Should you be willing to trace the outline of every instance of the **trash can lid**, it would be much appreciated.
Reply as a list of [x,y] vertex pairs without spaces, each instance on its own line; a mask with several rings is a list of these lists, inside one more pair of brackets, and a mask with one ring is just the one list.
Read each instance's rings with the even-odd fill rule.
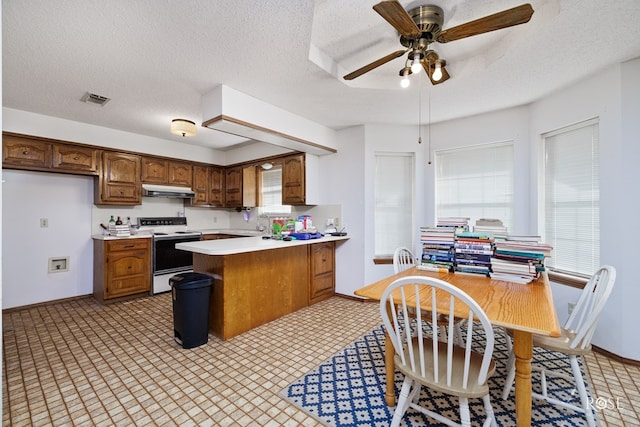
[[186,272],[184,273],[180,273],[173,276],[169,279],[169,283],[172,288],[181,289],[192,289],[204,287],[211,286],[213,282],[213,278],[209,275],[201,273],[193,272]]

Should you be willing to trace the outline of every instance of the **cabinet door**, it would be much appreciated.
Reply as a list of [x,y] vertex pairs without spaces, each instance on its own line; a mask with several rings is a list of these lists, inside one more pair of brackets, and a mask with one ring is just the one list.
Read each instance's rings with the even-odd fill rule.
[[309,303],[312,304],[335,295],[335,271],[334,267],[335,251],[335,247],[333,242],[325,242],[310,244],[310,276]]
[[98,174],[98,162],[99,150],[83,147],[60,144],[53,144],[53,168],[63,171],[70,171],[75,173]]
[[209,205],[209,195],[210,173],[210,168],[205,166],[194,166],[193,169],[193,188],[192,188],[195,193],[195,198],[190,202],[194,205]]
[[141,162],[141,180],[143,183],[164,185],[168,184],[168,161],[164,159],[160,159],[151,157],[142,157]]
[[51,144],[46,142],[28,138],[3,134],[3,167],[9,167],[13,166],[22,169],[37,169],[35,170],[47,169],[51,167],[52,154],[52,149]]
[[296,155],[285,158],[283,162],[282,189],[282,203],[292,205],[303,205],[305,202],[305,174],[304,155]]
[[140,173],[140,156],[111,152],[103,152],[102,173],[99,180],[100,194],[99,192],[98,203],[109,204],[132,205],[141,204]]
[[106,284],[104,292],[104,299],[126,296],[150,291],[151,281],[151,276],[150,239],[125,239],[127,240],[108,241],[106,245]]
[[250,166],[246,166],[243,168],[242,187],[242,206],[256,207],[257,203],[257,171],[256,166],[252,165]]
[[242,207],[242,180],[243,172],[242,167],[233,167],[225,170],[225,206],[230,207]]
[[223,206],[225,201],[224,198],[224,190],[225,176],[222,168],[210,167],[209,204],[216,206]]
[[169,185],[191,187],[193,178],[192,171],[192,165],[189,163],[181,162],[177,162],[169,161],[169,168],[168,181]]

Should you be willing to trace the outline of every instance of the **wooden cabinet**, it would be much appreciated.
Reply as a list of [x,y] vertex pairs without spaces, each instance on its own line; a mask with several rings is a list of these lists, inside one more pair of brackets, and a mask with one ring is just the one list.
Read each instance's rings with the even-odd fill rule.
[[207,206],[222,207],[224,204],[224,174],[223,169],[218,167],[202,166],[193,166],[193,183],[192,188],[195,193],[195,197],[191,202],[193,206]]
[[53,144],[53,158],[52,160],[54,169],[61,169],[67,171],[72,171],[76,173],[97,174],[99,166],[99,151],[91,148],[59,144]]
[[51,167],[52,149],[51,143],[46,142],[35,139],[3,134],[3,167],[14,166],[18,168],[26,168],[47,169]]
[[237,166],[235,167],[227,168],[225,171],[225,207],[242,207],[242,184],[243,170],[242,166]]
[[100,150],[94,148],[60,142],[56,140],[9,133],[3,133],[3,167],[7,168],[90,175],[97,175],[99,168],[99,156]]
[[192,188],[195,193],[195,197],[191,201],[192,205],[198,206],[209,205],[210,185],[210,179],[211,171],[208,166],[193,166],[193,184]]
[[282,184],[282,203],[286,205],[304,205],[306,200],[305,197],[305,156],[301,154],[287,157],[283,161]]
[[95,297],[102,302],[107,300],[139,294],[149,293],[151,288],[151,238],[146,238],[133,239],[105,240],[94,240],[94,281],[93,288]]
[[224,172],[222,168],[215,167],[210,167],[209,203],[214,206],[225,206],[225,194],[224,190],[225,186],[225,176]]
[[257,167],[254,165],[251,165],[243,167],[242,188],[242,206],[255,207],[257,204]]
[[141,183],[164,185],[191,187],[193,178],[192,165],[187,162],[182,162],[148,156],[141,157]]
[[168,170],[168,184],[171,185],[178,186],[191,187],[193,179],[192,167],[191,163],[185,162],[181,162],[169,161]]
[[94,201],[95,204],[131,205],[141,204],[140,163],[140,156],[113,152],[103,152],[102,159],[102,171],[96,185],[96,193]]
[[169,160],[145,156],[141,158],[141,183],[165,185],[168,183],[168,161]]
[[309,275],[309,304],[315,303],[333,296],[335,292],[335,270],[334,266],[335,254],[335,242],[321,242],[309,245]]

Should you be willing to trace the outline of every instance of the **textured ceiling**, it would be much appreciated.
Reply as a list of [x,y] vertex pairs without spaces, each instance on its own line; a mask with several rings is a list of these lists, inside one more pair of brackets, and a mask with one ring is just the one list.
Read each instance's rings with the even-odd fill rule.
[[[426,98],[431,97],[431,121],[440,121],[528,103],[610,65],[640,56],[640,1],[598,2],[594,0],[530,0],[535,11],[530,23],[433,47],[446,61],[452,79],[433,88],[423,74],[413,76],[410,88],[400,89],[398,72],[405,62],[402,57],[348,83],[341,76],[400,48],[396,32],[371,8],[379,0],[267,0],[257,1],[217,0],[98,0],[2,0],[3,106],[178,141],[168,130],[171,118],[182,117],[201,123],[200,96],[222,84],[319,123],[337,129],[365,123],[415,124],[428,118]],[[444,29],[522,4],[519,0],[432,0],[445,10]],[[198,135],[187,142],[220,148],[243,140],[200,127]],[[112,98],[103,108],[79,102],[86,91]],[[425,2],[400,1],[407,10]],[[422,118],[418,117],[418,100],[423,100]]]

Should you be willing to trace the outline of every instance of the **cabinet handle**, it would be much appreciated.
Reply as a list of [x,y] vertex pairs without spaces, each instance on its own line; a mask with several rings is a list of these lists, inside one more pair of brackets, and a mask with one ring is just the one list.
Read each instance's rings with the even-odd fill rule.
[[26,149],[24,152],[23,150],[23,155],[28,155],[29,153]]
[[135,245],[127,245],[122,248],[125,248],[126,249],[135,247]]
[[74,160],[78,161],[76,160],[80,159],[76,156],[75,158],[74,156]]

